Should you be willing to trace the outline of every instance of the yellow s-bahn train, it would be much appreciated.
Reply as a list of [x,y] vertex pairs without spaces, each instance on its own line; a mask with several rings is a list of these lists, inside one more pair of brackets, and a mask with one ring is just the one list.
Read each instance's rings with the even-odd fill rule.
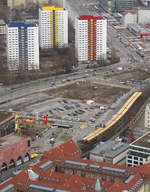
[[82,142],[89,143],[99,136],[102,135],[104,135],[109,129],[109,132],[111,128],[127,113],[132,106],[142,94],[142,92],[135,92],[126,102],[123,106],[110,121],[109,120],[105,127],[106,128],[100,128],[95,131],[82,139]]

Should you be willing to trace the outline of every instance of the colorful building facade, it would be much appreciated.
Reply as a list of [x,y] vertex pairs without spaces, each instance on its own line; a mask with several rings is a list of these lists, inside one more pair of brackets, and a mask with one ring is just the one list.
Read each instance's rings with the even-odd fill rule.
[[43,8],[39,9],[39,18],[40,36],[40,47],[43,48],[60,48],[67,47],[68,45],[68,11],[63,8],[47,7],[41,7]]
[[7,53],[8,69],[11,70],[21,70],[26,71],[31,70],[35,70],[39,69],[39,44],[38,31],[38,27],[33,24],[15,23],[10,23],[7,27]]
[[107,36],[107,21],[102,18],[103,17],[84,16],[80,16],[80,17],[76,19],[75,28],[75,38],[76,56],[78,60],[79,61],[83,61],[92,60],[90,61],[97,60],[106,59],[106,42]]

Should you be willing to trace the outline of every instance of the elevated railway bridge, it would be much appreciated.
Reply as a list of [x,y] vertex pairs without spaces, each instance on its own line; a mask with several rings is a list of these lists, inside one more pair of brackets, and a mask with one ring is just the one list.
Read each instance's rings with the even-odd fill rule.
[[135,92],[126,102],[122,107],[116,114],[113,118],[106,123],[105,128],[100,127],[100,128],[83,138],[79,142],[79,146],[83,153],[85,153],[89,150],[95,146],[95,144],[101,141],[105,141],[109,139],[119,135],[129,128],[131,119],[131,117],[135,117],[136,120],[136,115],[142,107],[146,101],[148,97],[141,92]]

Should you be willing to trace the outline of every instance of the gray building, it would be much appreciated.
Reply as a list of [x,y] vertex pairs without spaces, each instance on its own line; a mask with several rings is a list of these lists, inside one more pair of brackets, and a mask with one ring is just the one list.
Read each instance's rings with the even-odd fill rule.
[[101,7],[102,7],[107,11],[111,13],[115,12],[119,12],[121,13],[125,11],[126,10],[131,10],[133,7],[133,0],[98,0]]
[[95,160],[101,162],[105,162],[115,164],[120,164],[125,163],[125,161],[126,155],[128,151],[129,144],[120,142],[113,140],[109,140],[106,142],[100,142],[95,148],[90,151],[90,158],[91,160]]
[[132,143],[130,144],[128,153],[127,154],[126,163],[128,166],[132,166],[133,167],[145,164],[150,163],[150,132],[147,133],[143,136],[139,138]]

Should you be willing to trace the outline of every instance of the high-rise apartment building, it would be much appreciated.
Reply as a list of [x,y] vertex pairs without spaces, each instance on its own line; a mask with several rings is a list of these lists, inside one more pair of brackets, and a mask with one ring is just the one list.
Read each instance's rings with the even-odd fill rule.
[[7,55],[8,69],[11,70],[21,70],[26,71],[31,70],[35,70],[39,69],[39,44],[38,31],[38,27],[33,24],[15,23],[10,23],[7,27]]
[[54,6],[52,7],[43,7],[40,9],[39,10],[39,18],[40,36],[40,47],[43,48],[53,48],[57,47],[60,48],[67,47],[68,45],[68,11],[63,8],[55,8]]
[[76,19],[75,26],[75,41],[76,53],[76,57],[78,60],[78,61],[97,60],[106,59],[106,49],[107,29],[107,21],[101,17],[85,16],[80,16],[80,17]]

